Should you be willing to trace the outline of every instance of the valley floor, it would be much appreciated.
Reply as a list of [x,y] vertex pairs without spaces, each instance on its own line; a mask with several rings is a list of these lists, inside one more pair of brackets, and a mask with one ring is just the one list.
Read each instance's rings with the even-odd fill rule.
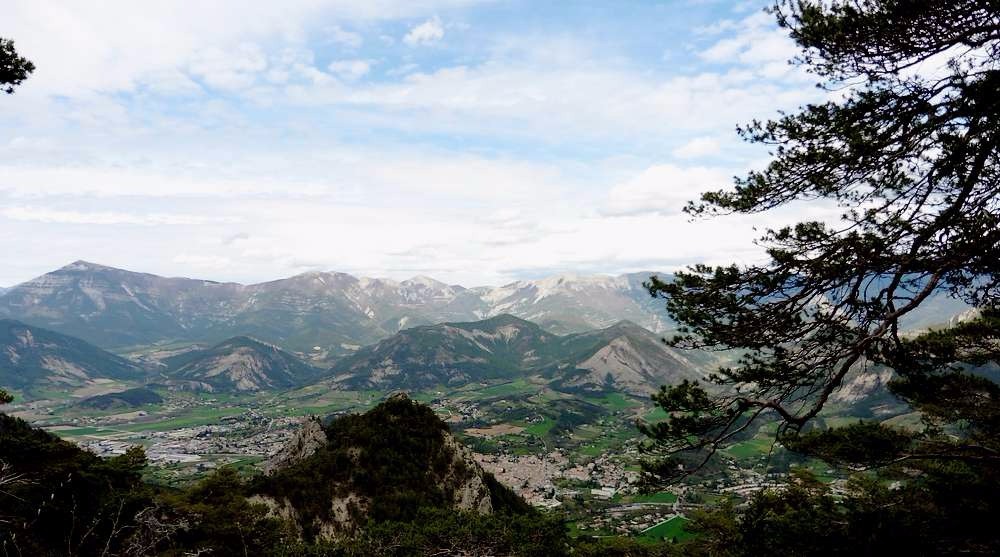
[[[775,483],[787,470],[780,447],[773,450],[767,429],[729,448],[715,467],[685,485],[658,493],[640,493],[641,440],[634,424],[637,419],[654,421],[663,417],[649,400],[616,393],[575,395],[554,391],[530,378],[501,383],[469,385],[459,389],[411,393],[411,397],[432,407],[474,452],[476,461],[532,504],[564,514],[574,535],[628,535],[650,540],[684,538],[683,522],[689,510],[728,495],[742,497]],[[143,445],[152,464],[148,469],[151,481],[171,485],[183,485],[218,467],[228,465],[252,474],[289,439],[305,415],[329,416],[368,410],[388,394],[374,391],[337,391],[320,384],[278,394],[224,394],[159,391],[164,402],[139,407],[102,410],[82,408],[74,396],[42,399],[15,405],[10,412],[105,457],[123,453],[130,445]],[[805,463],[833,483],[840,480],[820,462]]]

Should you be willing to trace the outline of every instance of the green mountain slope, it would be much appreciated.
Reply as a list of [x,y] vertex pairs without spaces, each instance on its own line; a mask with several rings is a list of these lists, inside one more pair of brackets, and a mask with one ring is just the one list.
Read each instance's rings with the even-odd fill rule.
[[135,363],[100,349],[82,340],[41,328],[27,325],[16,320],[0,320],[0,386],[23,390],[51,386],[75,387],[84,385],[96,379],[136,380],[144,377],[144,371]]

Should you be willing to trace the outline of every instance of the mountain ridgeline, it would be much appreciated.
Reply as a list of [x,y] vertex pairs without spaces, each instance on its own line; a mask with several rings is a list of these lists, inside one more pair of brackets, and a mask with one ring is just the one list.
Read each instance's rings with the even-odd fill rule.
[[7,317],[78,337],[108,350],[175,341],[216,343],[235,336],[247,335],[320,360],[333,359],[393,335],[404,328],[444,322],[472,321],[506,313],[534,321],[552,333],[565,334],[604,328],[625,318],[657,333],[672,327],[660,303],[650,297],[641,284],[653,273],[640,273],[611,277],[558,277],[534,281],[520,281],[500,287],[463,288],[420,276],[400,282],[384,279],[358,278],[344,273],[312,272],[277,281],[248,285],[181,278],[167,278],[79,261],[13,287],[0,297],[0,318]]
[[704,354],[682,353],[664,344],[658,336],[632,323],[621,322],[601,330],[560,336],[547,332],[537,324],[509,315],[503,315],[482,321],[421,326],[405,330],[338,362],[332,369],[332,380],[343,389],[429,389],[497,379],[510,379],[532,374],[549,381],[558,389],[597,391],[613,389],[636,394],[647,394],[654,391],[660,384],[678,382],[683,379],[702,379],[711,360]]
[[[222,392],[281,390],[325,379],[333,388],[390,390],[453,387],[467,383],[535,376],[559,390],[619,390],[642,396],[683,379],[700,379],[720,361],[702,352],[674,350],[660,342],[672,329],[660,301],[650,297],[641,283],[652,273],[604,277],[561,277],[513,283],[502,287],[463,288],[420,276],[403,282],[355,277],[342,273],[308,273],[281,280],[251,285],[155,276],[80,261],[14,287],[0,295],[0,314],[25,322],[17,335],[8,327],[0,384],[17,390],[52,384],[79,386],[96,379],[131,379],[167,385],[171,388]],[[104,351],[163,345],[162,356],[137,364]],[[943,322],[963,308],[942,297],[915,324]],[[193,349],[173,347],[192,343],[211,347]],[[864,397],[871,388],[864,387],[853,398]],[[33,346],[29,339],[49,339]]]

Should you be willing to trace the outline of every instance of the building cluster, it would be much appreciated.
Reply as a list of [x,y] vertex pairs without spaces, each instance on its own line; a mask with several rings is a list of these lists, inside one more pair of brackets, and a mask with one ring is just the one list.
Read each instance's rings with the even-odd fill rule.
[[475,454],[478,463],[533,505],[550,508],[558,506],[562,499],[586,493],[598,499],[609,499],[620,493],[630,493],[635,491],[635,485],[638,480],[638,473],[625,468],[608,455],[602,455],[587,463],[574,463],[560,447],[541,455],[487,454]]

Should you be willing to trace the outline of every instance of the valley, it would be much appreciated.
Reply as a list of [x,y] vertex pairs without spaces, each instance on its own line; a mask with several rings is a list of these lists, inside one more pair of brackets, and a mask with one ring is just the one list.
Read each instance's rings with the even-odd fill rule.
[[[653,421],[663,416],[647,398],[615,392],[574,395],[552,390],[543,377],[529,377],[408,393],[412,399],[428,404],[474,454],[477,462],[534,506],[565,514],[575,535],[628,535],[656,539],[659,525],[673,519],[672,532],[691,510],[728,494],[744,497],[777,481],[787,470],[787,457],[779,447],[772,452],[767,430],[731,446],[723,456],[723,464],[669,492],[643,494],[640,483],[641,438],[633,423],[637,419]],[[8,408],[10,412],[102,456],[120,455],[133,445],[143,445],[151,463],[147,473],[151,482],[182,487],[225,465],[253,474],[295,434],[306,415],[329,417],[366,411],[385,399],[390,392],[335,390],[321,383],[283,392],[213,393],[156,389],[163,402],[97,410],[82,405],[78,396],[20,402]],[[829,470],[817,461],[809,463],[824,475]],[[125,384],[105,384],[104,389],[123,389]],[[827,481],[838,481],[839,474],[828,474]]]
[[[77,262],[0,295],[0,312],[29,322],[5,319],[2,353],[8,355],[0,377],[17,399],[5,410],[105,458],[124,454],[130,446],[142,445],[151,464],[144,474],[156,485],[186,486],[223,467],[253,475],[295,435],[308,415],[326,420],[367,411],[398,391],[429,407],[471,452],[476,462],[531,505],[564,516],[575,536],[627,535],[651,541],[684,537],[683,523],[691,510],[730,496],[742,499],[783,479],[793,466],[807,466],[837,490],[843,476],[819,461],[794,458],[774,441],[774,429],[767,423],[736,438],[702,472],[669,491],[647,493],[640,474],[648,443],[636,427],[637,420],[652,424],[666,416],[649,398],[660,386],[704,380],[710,372],[731,359],[731,354],[676,350],[662,342],[669,323],[648,300],[638,301],[638,278],[561,278],[490,289],[461,289],[423,278],[391,284],[337,274],[310,274],[259,286],[224,285],[188,279],[168,279]],[[820,419],[841,424],[860,414],[892,419],[905,411],[879,399],[883,382],[857,384],[849,380]],[[248,316],[266,306],[267,330],[251,325]],[[340,349],[329,347],[330,319],[339,323]],[[385,329],[385,315],[398,315],[404,305],[409,313]],[[69,336],[68,332],[85,332],[89,341]],[[382,297],[377,310],[367,296]],[[234,300],[249,294],[237,312]],[[457,315],[470,321],[440,321]],[[393,295],[403,302],[389,308]]]

